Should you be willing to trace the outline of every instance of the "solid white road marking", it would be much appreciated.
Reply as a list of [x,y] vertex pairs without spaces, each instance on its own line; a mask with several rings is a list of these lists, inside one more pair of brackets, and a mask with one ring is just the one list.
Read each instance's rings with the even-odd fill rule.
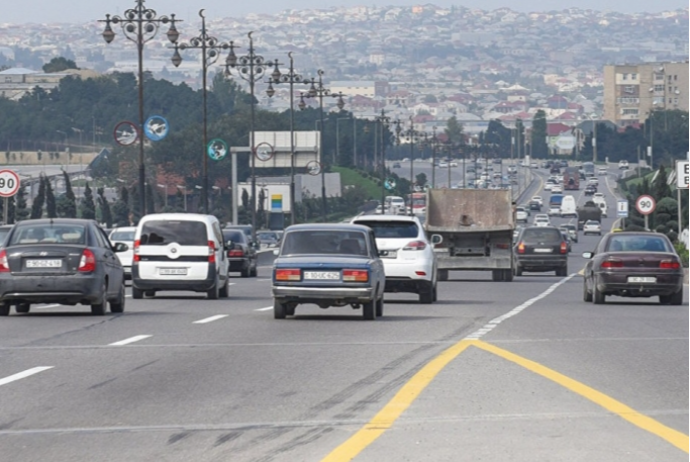
[[147,338],[152,337],[152,335],[139,335],[127,339],[109,344],[109,346],[121,346],[136,342]]
[[260,309],[255,309],[255,311],[268,311],[273,309],[273,306],[268,306],[270,307],[258,308]]
[[464,338],[467,340],[477,340],[487,334],[502,322],[516,315],[536,302],[544,298],[554,292],[557,288],[577,275],[577,273],[574,273],[569,276],[554,284],[537,296],[527,301],[503,315],[492,320],[480,329]]
[[227,314],[223,314],[221,315],[216,315],[193,322],[195,324],[203,324],[208,323],[224,318],[228,316]]
[[0,386],[25,378],[43,371],[53,368],[55,366],[49,366],[47,367],[36,367],[13,375],[0,379]]

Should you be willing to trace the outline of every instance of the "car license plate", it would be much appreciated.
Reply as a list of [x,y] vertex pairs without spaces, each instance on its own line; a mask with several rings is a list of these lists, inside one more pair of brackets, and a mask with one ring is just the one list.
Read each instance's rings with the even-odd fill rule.
[[159,268],[159,274],[162,275],[187,275],[187,268]]
[[536,253],[552,253],[553,249],[549,248],[535,248],[534,251]]
[[340,272],[332,272],[310,271],[305,271],[303,274],[303,279],[308,280],[340,280]]
[[26,268],[60,268],[62,265],[62,260],[56,259],[58,260],[26,260]]
[[397,250],[383,250],[385,251],[380,251],[380,257],[383,258],[393,259],[397,258]]
[[653,284],[657,282],[657,278],[655,277],[638,277],[630,276],[632,277],[628,277],[628,283],[649,283]]

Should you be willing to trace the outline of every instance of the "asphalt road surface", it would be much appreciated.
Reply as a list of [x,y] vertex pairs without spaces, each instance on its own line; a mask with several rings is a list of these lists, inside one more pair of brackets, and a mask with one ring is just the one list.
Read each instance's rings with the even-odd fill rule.
[[[449,281],[439,283],[439,302],[421,306],[413,294],[387,294],[384,317],[372,322],[362,321],[359,309],[299,306],[294,319],[273,320],[270,293],[270,252],[262,254],[258,278],[233,277],[230,299],[211,301],[190,293],[161,293],[153,299],[128,300],[125,314],[93,317],[87,307],[33,306],[30,314],[0,318],[0,461],[61,461],[205,461],[355,461],[360,462],[441,461],[589,462],[688,461],[688,306],[660,306],[653,300],[609,297],[605,306],[582,302],[582,252],[593,248],[599,237],[581,237],[570,256],[568,278],[528,273],[510,283],[492,282],[489,272],[451,272]],[[615,196],[608,190],[609,211],[615,210]],[[603,226],[609,230],[615,221],[612,211]],[[528,196],[542,186],[537,180]]]

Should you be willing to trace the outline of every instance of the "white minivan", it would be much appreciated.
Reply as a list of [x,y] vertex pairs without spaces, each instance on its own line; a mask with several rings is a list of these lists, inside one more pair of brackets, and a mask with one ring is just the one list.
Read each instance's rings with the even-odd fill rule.
[[134,299],[141,299],[144,295],[153,296],[159,291],[184,291],[205,292],[210,300],[228,296],[228,268],[227,251],[219,221],[216,217],[209,215],[186,213],[158,213],[144,216],[138,224],[134,238],[132,269],[132,295]]
[[577,204],[575,198],[571,195],[567,195],[563,197],[560,208],[560,216],[563,218],[578,218],[577,209]]

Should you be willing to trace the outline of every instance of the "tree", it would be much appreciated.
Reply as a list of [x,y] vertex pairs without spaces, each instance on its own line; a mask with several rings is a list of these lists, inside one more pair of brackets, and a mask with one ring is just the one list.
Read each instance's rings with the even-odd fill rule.
[[141,217],[140,208],[140,198],[139,194],[138,185],[135,185],[131,188],[130,193],[131,202],[130,213],[131,218],[130,220],[135,226],[139,221]]
[[427,177],[425,173],[420,173],[416,175],[416,183],[420,188],[424,188],[427,183]]
[[43,208],[45,201],[45,185],[44,178],[42,175],[39,179],[39,187],[38,192],[33,202],[31,210],[30,219],[37,219],[43,217]]
[[68,218],[77,218],[77,210],[76,199],[71,184],[70,178],[66,171],[63,171],[63,178],[65,185],[65,193],[59,197],[57,206],[58,216]]
[[99,187],[97,191],[98,198],[97,199],[101,217],[102,222],[105,223],[106,228],[112,228],[113,223],[113,219],[109,203],[105,195],[105,191],[103,187]]
[[14,203],[15,205],[13,210],[10,208],[9,212],[14,212],[8,216],[10,217],[14,217],[14,222],[19,222],[25,220],[29,217],[29,211],[27,207],[26,196],[26,190],[23,184],[19,189],[16,195],[11,199],[16,199]]
[[175,193],[174,208],[173,212],[181,213],[185,212],[184,205],[184,197],[181,190],[178,187],[176,194]]
[[96,209],[92,192],[88,182],[86,182],[83,196],[80,205],[80,214],[81,218],[88,219],[96,219]]
[[155,209],[154,192],[150,184],[151,183],[147,183],[145,187],[146,189],[146,208],[148,213],[154,213]]
[[120,194],[118,199],[114,204],[112,213],[114,222],[116,226],[130,226],[129,213],[129,196],[127,188],[123,186],[120,190]]
[[63,57],[57,57],[52,59],[49,63],[45,64],[42,68],[45,73],[55,73],[63,71],[67,69],[78,69],[75,62],[71,60],[67,59]]
[[462,124],[458,122],[457,118],[453,115],[447,122],[447,126],[444,130],[450,144],[454,147],[458,147],[464,145],[464,128]]
[[538,110],[533,119],[531,137],[531,152],[534,158],[544,158],[548,157],[549,151],[547,140],[547,123],[545,110]]
[[45,186],[46,208],[48,218],[57,218],[56,200],[53,192],[52,185],[49,178],[45,177],[44,182],[45,180]]

